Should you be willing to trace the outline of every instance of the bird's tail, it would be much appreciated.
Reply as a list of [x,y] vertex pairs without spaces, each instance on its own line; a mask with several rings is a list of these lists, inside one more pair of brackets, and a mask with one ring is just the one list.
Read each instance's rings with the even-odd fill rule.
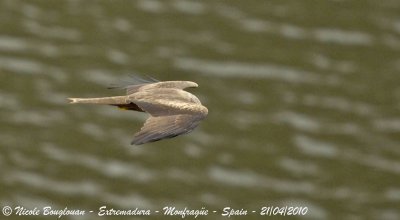
[[68,98],[68,99],[70,102],[70,104],[84,103],[87,104],[99,104],[112,105],[127,104],[126,100],[126,96],[116,96],[112,97],[108,97],[92,98]]

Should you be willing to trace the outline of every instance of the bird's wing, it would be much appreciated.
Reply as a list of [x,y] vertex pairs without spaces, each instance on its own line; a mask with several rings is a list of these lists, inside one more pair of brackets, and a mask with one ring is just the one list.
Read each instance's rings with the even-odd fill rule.
[[145,78],[134,75],[131,75],[131,82],[126,83],[126,82],[119,84],[113,84],[108,87],[110,89],[126,89],[127,96],[128,95],[137,92],[144,89],[150,85],[156,84],[159,82],[158,80],[148,76]]
[[155,82],[151,83],[151,82],[140,84],[127,86],[126,88],[127,94],[128,95],[141,91],[166,88],[164,89],[177,89],[182,90],[188,88],[195,87],[199,86],[196,83],[188,81],[165,81],[163,82]]
[[133,103],[137,105],[141,109],[153,116],[158,116],[173,115],[178,113],[179,109],[178,107],[175,108],[170,105],[173,104],[181,105],[190,104],[200,104],[199,100],[194,96],[187,92],[182,90],[165,88],[157,88],[159,89],[154,89],[142,91],[136,93],[128,96],[128,100]]
[[126,86],[126,94],[128,95],[138,92],[142,90],[145,90],[147,88],[151,88],[157,83],[144,83],[142,84],[132,85]]
[[173,88],[183,90],[187,88],[193,87],[197,87],[199,86],[195,83],[190,81],[163,81],[161,82],[156,79],[153,78],[148,76],[149,77],[144,78],[133,75],[130,77],[135,81],[131,84],[115,85],[111,85],[107,88],[112,89],[126,89],[126,94],[129,95],[137,92],[151,89],[164,88]]
[[135,133],[133,141],[130,143],[136,145],[144,144],[144,143],[157,141],[162,139],[171,138],[183,134],[190,132],[198,125],[201,119],[198,115],[180,114],[182,115],[175,115],[154,117],[152,116],[147,119],[144,125],[139,132]]

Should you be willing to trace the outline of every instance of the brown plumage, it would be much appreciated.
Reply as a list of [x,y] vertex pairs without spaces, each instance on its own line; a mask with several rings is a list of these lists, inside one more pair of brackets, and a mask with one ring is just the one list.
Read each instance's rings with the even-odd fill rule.
[[130,143],[137,145],[173,137],[191,132],[208,114],[208,109],[202,105],[198,98],[192,94],[183,90],[190,87],[199,87],[196,83],[188,81],[167,81],[163,82],[148,82],[136,85],[132,85],[125,87],[128,93],[124,96],[94,98],[69,98],[71,104],[79,103],[98,104],[103,104],[115,106],[125,109],[149,113],[150,117],[146,121],[141,130],[134,135],[134,140]]

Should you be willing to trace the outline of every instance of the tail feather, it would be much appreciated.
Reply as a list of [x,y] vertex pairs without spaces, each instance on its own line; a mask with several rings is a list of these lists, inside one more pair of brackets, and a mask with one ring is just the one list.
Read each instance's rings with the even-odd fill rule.
[[111,105],[128,104],[126,101],[126,96],[116,96],[112,97],[108,97],[92,98],[68,98],[70,104],[82,103],[91,104],[106,104]]
[[79,103],[79,98],[67,98],[70,102],[69,101],[70,104]]

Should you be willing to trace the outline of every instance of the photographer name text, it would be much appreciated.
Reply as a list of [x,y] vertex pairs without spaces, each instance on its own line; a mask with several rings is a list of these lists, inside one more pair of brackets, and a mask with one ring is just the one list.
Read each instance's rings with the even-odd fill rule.
[[22,206],[17,206],[13,207],[9,206],[4,206],[1,213],[5,216],[51,216],[61,218],[64,216],[83,216],[87,215],[108,216],[148,216],[152,215],[169,216],[175,216],[179,218],[197,218],[201,216],[218,215],[225,217],[256,215],[263,216],[302,216],[306,215],[308,211],[308,207],[296,206],[264,206],[254,210],[239,208],[226,207],[216,210],[207,209],[204,207],[197,209],[191,209],[187,207],[179,208],[172,206],[166,206],[161,209],[157,210],[144,209],[136,207],[131,209],[116,209],[105,206],[102,206],[95,210],[72,209],[68,207],[60,209],[54,208],[50,206],[29,208]]

